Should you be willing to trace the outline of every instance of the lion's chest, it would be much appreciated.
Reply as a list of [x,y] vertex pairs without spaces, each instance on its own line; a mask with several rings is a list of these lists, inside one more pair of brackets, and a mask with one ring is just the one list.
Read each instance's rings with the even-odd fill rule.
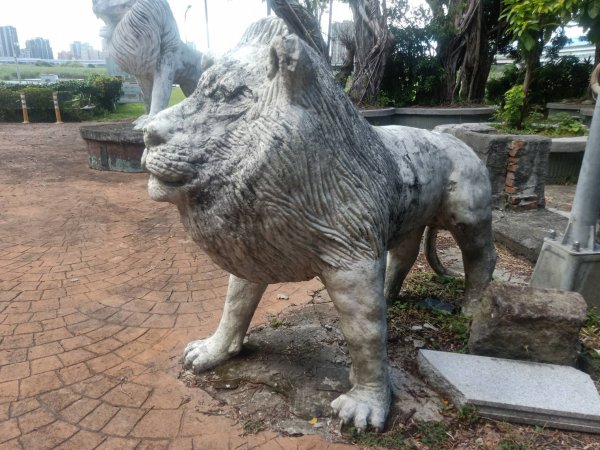
[[115,29],[108,42],[108,51],[111,57],[121,69],[136,76],[146,74],[151,74],[155,71],[160,55],[160,51],[161,45],[158,33],[142,33],[129,25],[122,20]]

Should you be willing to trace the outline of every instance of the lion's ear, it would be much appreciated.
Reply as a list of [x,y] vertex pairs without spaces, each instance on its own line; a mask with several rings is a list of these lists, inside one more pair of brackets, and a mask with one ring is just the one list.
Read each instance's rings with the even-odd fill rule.
[[314,72],[311,69],[311,60],[306,47],[296,35],[291,35],[277,38],[273,41],[270,52],[270,56],[268,78],[272,79],[278,75],[282,78],[285,87],[290,97],[293,98],[302,93],[306,86],[310,84],[314,76]]

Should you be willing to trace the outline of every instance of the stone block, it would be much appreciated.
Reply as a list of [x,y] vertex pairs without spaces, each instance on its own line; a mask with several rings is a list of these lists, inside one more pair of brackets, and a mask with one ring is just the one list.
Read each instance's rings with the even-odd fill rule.
[[499,134],[497,130],[489,125],[472,123],[468,124],[441,126],[436,127],[434,131],[449,133],[466,143],[474,150],[487,167],[492,185],[492,191],[495,207],[504,207],[507,170],[509,162],[515,166],[514,175],[514,193],[526,196],[537,196],[537,208],[544,208],[544,195],[545,181],[548,169],[548,160],[552,142],[549,138],[531,135],[515,135]]
[[506,284],[492,283],[484,293],[479,309],[474,313],[468,345],[470,353],[481,355],[567,365],[575,365],[578,354],[578,338],[579,332],[586,318],[587,305],[580,293],[515,286]]
[[476,408],[480,416],[496,420],[508,421],[571,430],[600,433],[600,397],[589,375],[570,367],[461,354],[424,350],[420,350],[418,357],[420,370],[434,387],[448,395],[456,406],[471,405]]

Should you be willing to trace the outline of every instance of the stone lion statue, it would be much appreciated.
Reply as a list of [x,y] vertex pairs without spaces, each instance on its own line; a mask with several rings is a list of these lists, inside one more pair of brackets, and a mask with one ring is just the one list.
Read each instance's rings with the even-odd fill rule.
[[384,427],[391,398],[386,342],[386,296],[394,297],[418,254],[421,237],[427,225],[449,228],[463,252],[466,275],[468,307],[472,307],[491,278],[496,257],[491,228],[491,189],[486,169],[471,149],[450,135],[397,126],[372,127],[361,117],[319,56],[277,18],[267,18],[250,27],[239,44],[204,73],[193,96],[153,117],[145,131],[146,150],[141,162],[149,173],[148,191],[152,199],[176,204],[187,231],[216,264],[231,273],[222,319],[215,333],[209,338],[191,342],[184,351],[184,366],[197,372],[210,369],[239,352],[253,314],[268,284],[306,280],[318,275],[324,283],[340,316],[340,323],[353,363],[351,374],[352,389],[331,403],[340,418],[362,430],[369,426],[379,431]]
[[202,72],[212,62],[209,57],[191,49],[180,40],[178,29],[170,7],[166,0],[93,0],[93,12],[107,24],[101,35],[106,39],[109,54],[121,69],[135,77],[141,87],[147,115],[136,121],[136,128],[142,129],[149,117],[166,108],[170,99],[172,84],[178,83],[185,95],[189,96],[195,89]]

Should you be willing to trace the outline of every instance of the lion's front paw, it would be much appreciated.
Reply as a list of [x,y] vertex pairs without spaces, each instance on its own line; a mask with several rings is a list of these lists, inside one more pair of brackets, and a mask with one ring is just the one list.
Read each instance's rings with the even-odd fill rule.
[[356,386],[347,393],[340,396],[331,403],[333,410],[341,419],[344,424],[353,422],[355,427],[360,431],[365,431],[368,425],[372,426],[378,433],[383,430],[389,410],[391,395],[389,386],[378,388],[372,388]]
[[183,364],[184,368],[189,369],[196,373],[199,373],[213,368],[228,359],[231,355],[226,351],[222,350],[222,347],[216,344],[213,337],[207,339],[192,341],[185,348],[183,356]]
[[148,115],[143,115],[139,117],[134,121],[133,120],[134,130],[143,130],[150,121],[151,119],[152,118]]

